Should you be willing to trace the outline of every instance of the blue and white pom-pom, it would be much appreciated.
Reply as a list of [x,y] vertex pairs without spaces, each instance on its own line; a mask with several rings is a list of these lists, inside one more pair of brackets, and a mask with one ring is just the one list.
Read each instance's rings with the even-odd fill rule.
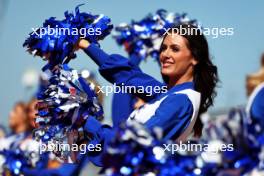
[[135,54],[140,56],[144,58],[150,56],[157,59],[162,38],[166,30],[171,27],[181,23],[188,23],[199,27],[197,20],[191,20],[188,18],[186,13],[180,14],[167,12],[166,10],[160,9],[154,14],[150,14],[141,20],[137,21],[132,20],[131,24],[123,23],[116,27],[115,28],[116,33],[114,37],[117,43],[124,46],[126,51],[130,54]]
[[[36,123],[38,124],[39,128],[35,130],[35,138],[45,143],[51,142],[55,145],[66,144],[68,143],[68,133],[72,130],[76,130],[79,132],[76,140],[83,140],[83,131],[82,127],[86,120],[89,115],[95,116],[99,120],[103,118],[103,110],[101,105],[98,101],[96,93],[86,80],[78,74],[77,70],[72,69],[66,64],[56,66],[53,70],[45,69],[46,76],[46,80],[41,81],[43,82],[38,93],[38,102],[37,107],[38,111],[38,115],[36,119]],[[69,156],[69,151],[61,151],[59,152],[55,151],[55,154],[63,159],[67,159],[68,154]]]
[[67,63],[71,59],[76,57],[75,50],[75,46],[77,42],[80,38],[84,38],[88,40],[92,43],[98,43],[98,40],[101,40],[109,34],[113,26],[109,17],[102,15],[93,15],[90,13],[80,12],[79,9],[80,5],[75,8],[75,14],[71,13],[67,11],[64,13],[66,18],[62,20],[58,20],[54,17],[49,18],[44,22],[42,27],[35,29],[31,32],[26,40],[23,45],[31,54],[39,56],[45,59],[50,61],[54,65],[63,63]]
[[[61,20],[56,20],[53,16],[44,22],[43,27],[38,29],[30,34],[23,46],[28,48],[29,52],[39,56],[48,61],[48,62],[42,69],[45,75],[42,80],[37,97],[38,101],[37,107],[38,111],[36,120],[38,127],[34,132],[34,138],[46,144],[51,143],[55,145],[68,144],[70,138],[74,138],[74,141],[70,140],[77,143],[84,139],[82,126],[89,115],[93,116],[100,120],[103,116],[103,111],[102,107],[98,101],[97,96],[93,87],[84,78],[80,76],[76,70],[70,68],[67,64],[71,59],[76,57],[75,53],[75,45],[80,38],[84,38],[88,40],[92,43],[98,44],[98,41],[109,35],[112,28],[111,20],[107,17],[103,15],[93,15],[89,13],[82,13],[78,10],[80,5],[75,8],[75,14],[65,11],[65,19]],[[67,160],[70,154],[68,150],[64,150],[62,151],[53,151],[56,155],[63,160]],[[49,33],[48,30],[60,30],[61,28],[67,31],[66,33],[60,32]],[[78,134],[74,133],[70,133],[73,131],[78,131]],[[44,30],[46,33],[42,34]]]
[[[49,157],[47,152],[40,154],[38,150],[33,151],[29,150],[23,150],[19,148],[16,149],[5,149],[1,151],[0,150],[1,163],[0,170],[0,174],[6,176],[13,175],[11,176],[19,175],[23,175],[23,169],[26,168],[44,168],[47,166]],[[32,147],[34,146],[29,146]]]
[[[250,173],[254,171],[254,173],[258,172],[264,169],[263,166],[264,157],[263,152],[264,147],[263,146],[264,142],[263,138],[264,130],[259,128],[259,123],[249,118],[245,112],[244,108],[232,108],[227,116],[213,121],[210,121],[206,124],[204,132],[205,133],[203,138],[206,140],[206,143],[218,143],[219,146],[223,144],[228,145],[233,145],[233,150],[227,151],[218,152],[218,156],[214,155],[209,155],[204,152],[199,156],[200,161],[204,168],[205,168],[211,165],[208,163],[214,164],[214,173],[220,173],[223,175],[233,174],[242,175],[250,175]],[[201,160],[202,158],[206,158],[205,160]],[[217,162],[216,158],[220,159]]]
[[[173,142],[161,140],[161,136],[160,131],[155,130],[151,131],[146,130],[143,126],[135,122],[122,126],[117,130],[117,134],[113,141],[108,148],[103,160],[105,165],[101,173],[107,176],[125,175],[129,176],[136,175],[167,176],[188,175],[192,176],[201,175],[205,176],[214,175],[230,175],[234,174],[241,175],[245,175],[251,173],[261,173],[264,171],[263,167],[264,163],[263,130],[259,131],[258,123],[248,121],[243,109],[237,108],[231,110],[229,115],[224,119],[217,121],[211,121],[206,124],[204,137],[195,142],[202,145],[208,149],[200,151],[190,151],[186,152],[178,151],[172,153],[164,148],[164,144],[173,144]],[[229,149],[221,152],[223,144],[228,145],[232,144],[234,150]]]
[[165,176],[188,175],[194,175],[195,163],[196,155],[181,155],[175,152],[172,156],[172,153],[165,150],[164,144],[168,144],[171,142],[162,140],[162,130],[159,128],[155,128],[150,131],[146,129],[143,125],[138,123],[134,121],[131,121],[125,124],[124,124],[118,128],[115,137],[108,147],[103,159],[104,163],[104,167],[101,171],[102,174],[106,176],[111,176],[124,175],[129,176],[138,175]]
[[0,156],[2,156],[4,160],[1,167],[2,171],[1,175],[17,175],[21,174],[21,171],[23,167],[30,167],[30,165],[26,157],[24,156],[22,151],[20,150],[5,150],[0,152]]

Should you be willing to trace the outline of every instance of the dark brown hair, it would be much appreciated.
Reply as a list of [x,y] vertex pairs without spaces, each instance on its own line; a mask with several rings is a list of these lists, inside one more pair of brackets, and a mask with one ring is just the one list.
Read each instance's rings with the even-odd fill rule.
[[[219,80],[217,71],[217,67],[213,64],[210,58],[208,44],[206,39],[201,30],[197,27],[190,24],[180,24],[176,26],[171,28],[169,32],[179,31],[183,29],[191,31],[196,31],[196,34],[188,32],[183,34],[181,33],[177,33],[187,39],[187,46],[191,52],[193,56],[198,62],[194,67],[194,86],[195,90],[201,93],[201,101],[198,116],[194,126],[194,132],[195,136],[201,136],[202,132],[203,125],[201,121],[200,115],[205,112],[206,112],[209,107],[213,105],[213,101],[217,94],[215,89]],[[168,77],[162,75],[163,79],[164,79],[165,83],[168,83]],[[168,34],[167,32],[162,40],[164,40]]]

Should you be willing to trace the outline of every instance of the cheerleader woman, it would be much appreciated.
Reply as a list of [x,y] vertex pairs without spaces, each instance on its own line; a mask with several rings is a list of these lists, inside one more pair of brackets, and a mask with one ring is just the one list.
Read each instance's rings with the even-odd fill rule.
[[[117,54],[110,55],[106,53],[96,45],[84,39],[80,39],[78,46],[99,66],[99,70],[102,76],[108,81],[117,85],[132,86],[137,87],[141,86],[145,87],[149,86],[154,87],[159,87],[161,91],[166,84],[168,92],[152,92],[151,96],[147,93],[135,91],[134,95],[142,99],[146,102],[142,107],[132,112],[128,118],[127,116],[127,121],[134,120],[144,124],[146,128],[151,129],[154,127],[161,127],[163,130],[163,137],[165,140],[170,139],[180,141],[186,141],[191,135],[200,136],[202,131],[202,126],[200,114],[206,112],[209,107],[213,105],[213,101],[216,94],[215,88],[218,81],[217,68],[212,62],[210,58],[207,40],[199,29],[193,25],[185,24],[181,24],[169,30],[164,36],[160,49],[160,55],[161,73],[165,83],[161,83],[149,75],[142,72],[139,67],[133,64],[126,58]],[[106,126],[101,124],[94,117],[89,117],[86,122],[85,127],[86,132],[92,133],[94,137],[92,143],[103,143],[103,147],[110,140],[113,130]],[[176,32],[184,29],[191,31],[198,31],[198,33],[184,33]],[[100,159],[97,158],[95,163],[100,166]]]
[[[152,128],[157,125],[163,129],[165,139],[179,139],[184,140],[191,134],[192,130],[196,136],[201,136],[202,124],[200,118],[200,114],[204,112],[213,104],[213,100],[216,94],[215,89],[218,80],[217,69],[210,59],[209,54],[208,45],[206,39],[202,33],[194,34],[187,34],[174,33],[179,30],[185,29],[190,31],[194,30],[199,31],[197,27],[187,24],[183,24],[173,28],[165,34],[160,49],[161,74],[168,89],[167,93],[157,92],[152,92],[151,96],[145,93],[139,93],[135,92],[135,95],[147,102],[145,105],[131,113],[127,120],[136,120],[142,123],[148,128]],[[152,77],[144,73],[136,66],[130,63],[128,59],[116,54],[108,55],[104,51],[94,44],[90,44],[87,40],[81,39],[78,44],[79,48],[82,48],[87,55],[91,57],[98,66],[101,74],[105,79],[117,85],[134,86],[136,87],[141,86],[163,87],[165,85]]]

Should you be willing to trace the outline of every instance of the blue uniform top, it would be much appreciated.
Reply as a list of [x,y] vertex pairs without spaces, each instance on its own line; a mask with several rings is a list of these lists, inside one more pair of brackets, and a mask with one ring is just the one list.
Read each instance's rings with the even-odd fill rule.
[[[145,101],[145,102],[152,103],[162,98],[167,95],[169,95],[160,105],[156,111],[154,116],[151,117],[144,125],[146,128],[151,129],[156,126],[158,126],[162,128],[164,132],[164,139],[176,139],[188,126],[193,113],[193,106],[187,95],[183,94],[174,94],[174,92],[179,91],[186,89],[194,89],[194,82],[187,82],[175,86],[170,89],[165,93],[152,92],[151,96],[145,93],[134,93],[135,96],[139,97]],[[120,55],[115,54],[109,55],[97,46],[92,43],[88,48],[84,49],[85,53],[92,58],[95,63],[99,66],[99,71],[102,76],[108,81],[117,85],[134,86],[143,86],[162,87],[166,85],[158,81],[149,75],[142,72],[139,67],[132,63],[126,58]],[[85,130],[90,133],[94,134],[95,137],[92,143],[100,143],[106,145],[111,139],[114,133],[108,126],[102,124],[94,118],[88,118],[85,126]],[[97,158],[95,163],[98,165],[101,165],[100,161],[101,160]]]
[[117,126],[122,122],[126,121],[129,115],[134,109],[133,107],[136,99],[135,98],[133,95],[127,93],[123,93],[119,92],[121,93],[116,93],[113,95],[112,104],[112,118],[113,126]]
[[254,98],[252,102],[251,109],[250,107],[250,112],[251,118],[255,119],[256,120],[260,123],[262,128],[264,128],[264,87],[260,89]]
[[[173,87],[168,91],[166,93],[152,92],[151,97],[150,94],[139,92],[141,93],[135,93],[135,95],[141,98],[146,102],[151,103],[156,101],[167,95],[169,95],[160,105],[155,114],[152,118],[145,123],[146,128],[152,128],[155,126],[160,126],[164,130],[165,134],[165,139],[174,139],[178,137],[183,130],[187,127],[190,120],[192,116],[193,111],[193,107],[191,102],[185,94],[172,94],[176,91],[187,89],[194,89],[194,85],[193,82],[187,82]],[[122,83],[126,86],[145,86],[154,86],[161,87],[166,86],[152,77],[142,72],[139,67],[132,63],[126,58],[120,55],[115,54],[111,55],[107,54],[97,46],[92,43],[89,47],[84,50],[86,54],[90,56],[95,62],[99,66],[99,70],[102,76],[110,82],[112,83],[116,83],[116,85],[121,85]]]

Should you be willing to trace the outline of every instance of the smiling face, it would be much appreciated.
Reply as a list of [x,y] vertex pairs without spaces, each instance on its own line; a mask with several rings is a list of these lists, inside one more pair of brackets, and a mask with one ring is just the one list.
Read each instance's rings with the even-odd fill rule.
[[169,84],[173,84],[174,85],[185,82],[192,81],[193,77],[193,66],[197,64],[197,62],[193,56],[192,56],[191,52],[187,46],[188,41],[184,37],[177,34],[172,34],[166,36],[161,46],[160,55],[161,71],[162,75],[163,75],[169,78]]

